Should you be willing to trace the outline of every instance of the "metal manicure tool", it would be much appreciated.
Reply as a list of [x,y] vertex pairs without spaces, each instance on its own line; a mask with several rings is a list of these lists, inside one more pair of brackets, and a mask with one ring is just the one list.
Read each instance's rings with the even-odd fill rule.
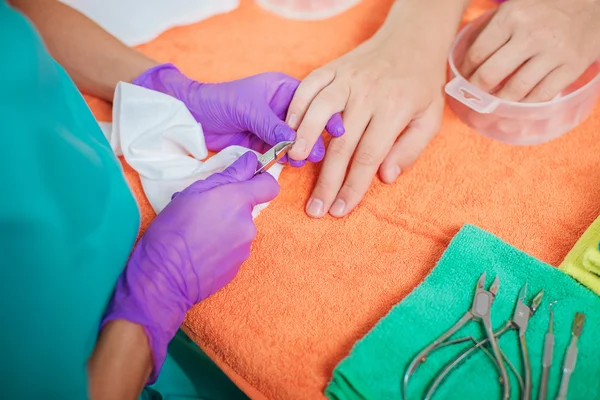
[[278,143],[258,158],[258,162],[259,166],[256,171],[254,175],[257,175],[265,172],[287,154],[288,151],[290,150],[294,143],[293,141],[284,141]]
[[[542,301],[544,290],[540,291],[533,299],[529,307],[525,303],[527,288],[527,284],[520,290],[512,320],[507,321],[503,327],[494,332],[494,336],[497,340],[505,333],[510,330],[517,330],[519,334],[521,349],[523,368],[525,372],[525,383],[517,370],[503,352],[500,351],[501,355],[517,378],[521,389],[521,399],[529,399],[531,390],[530,365],[525,338],[525,334],[529,319],[534,315]],[[427,392],[425,399],[430,400],[439,386],[449,373],[471,354],[475,350],[480,349],[492,359],[499,371],[501,371],[499,363],[489,352],[484,346],[489,343],[489,338],[478,341],[471,337],[465,339],[471,339],[474,343],[472,346],[466,349],[447,365],[441,373],[437,375]],[[462,339],[456,339],[454,343],[462,342]]]
[[554,322],[554,314],[552,309],[552,305],[558,301],[553,301],[549,306],[550,317],[549,322],[547,333],[545,335],[543,351],[542,362],[542,373],[540,383],[540,387],[539,391],[538,400],[546,400],[547,394],[547,389],[550,369],[552,365],[553,358],[554,338],[553,328]]
[[567,349],[563,364],[563,373],[560,386],[559,393],[555,400],[565,400],[567,396],[570,378],[576,364],[578,350],[577,343],[582,331],[585,318],[585,314],[577,312],[575,315],[572,327],[572,334],[570,343]]
[[405,372],[402,383],[402,388],[403,398],[407,399],[407,389],[410,378],[420,364],[424,362],[429,355],[434,351],[447,345],[464,342],[470,340],[470,337],[454,340],[448,340],[451,336],[470,321],[481,322],[484,327],[488,341],[492,349],[493,357],[498,368],[503,388],[503,392],[502,399],[508,400],[510,396],[510,383],[506,369],[502,360],[502,356],[492,327],[491,318],[491,307],[499,287],[499,279],[497,276],[488,291],[484,289],[486,277],[485,271],[480,277],[477,283],[475,292],[472,303],[471,309],[464,314],[454,325],[413,358],[409,364]]

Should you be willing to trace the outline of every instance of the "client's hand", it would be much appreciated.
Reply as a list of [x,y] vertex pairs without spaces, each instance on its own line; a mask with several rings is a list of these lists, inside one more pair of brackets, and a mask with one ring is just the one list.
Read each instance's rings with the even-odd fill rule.
[[[239,145],[263,152],[278,142],[294,140],[297,134],[284,121],[291,100],[299,84],[298,80],[281,73],[265,73],[234,81],[214,84],[196,82],[188,78],[170,63],[151,68],[132,82],[135,84],[170,95],[184,102],[195,118],[202,126],[205,136],[207,146],[210,150],[217,151],[231,145]],[[332,135],[339,136],[344,133],[341,115],[332,113],[327,128]],[[321,161],[325,153],[323,141],[319,138],[305,159],[312,162]],[[296,167],[304,164],[304,160],[290,163]]]
[[488,92],[495,92],[498,97],[513,101],[538,102],[549,101],[572,83],[595,61],[600,57],[600,0],[511,0],[502,4],[471,46],[460,69],[463,75],[470,78],[471,82]]
[[248,152],[223,172],[211,176],[203,181],[198,181],[174,196],[172,201],[154,220],[138,243],[126,268],[118,280],[113,297],[105,315],[102,325],[113,320],[126,320],[142,326],[148,337],[153,356],[154,366],[150,382],[155,380],[165,358],[168,344],[182,323],[187,312],[193,305],[210,296],[232,280],[243,262],[249,257],[251,244],[257,232],[252,218],[253,207],[271,200],[278,194],[279,188],[277,181],[270,174],[263,174],[252,178],[257,166],[257,159],[253,152]]

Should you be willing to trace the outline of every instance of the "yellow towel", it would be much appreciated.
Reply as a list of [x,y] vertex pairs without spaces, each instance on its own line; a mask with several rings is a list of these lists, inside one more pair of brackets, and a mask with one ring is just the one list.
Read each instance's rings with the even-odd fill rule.
[[577,242],[560,265],[559,269],[565,272],[596,293],[600,296],[600,251],[599,247],[600,239],[600,217],[598,217]]

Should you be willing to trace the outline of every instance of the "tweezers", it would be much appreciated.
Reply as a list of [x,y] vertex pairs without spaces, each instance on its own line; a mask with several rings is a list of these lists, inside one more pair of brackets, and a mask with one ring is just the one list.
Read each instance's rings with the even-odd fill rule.
[[287,154],[288,151],[290,150],[294,143],[293,141],[284,141],[278,143],[258,158],[258,163],[259,165],[254,175],[255,176],[265,172]]

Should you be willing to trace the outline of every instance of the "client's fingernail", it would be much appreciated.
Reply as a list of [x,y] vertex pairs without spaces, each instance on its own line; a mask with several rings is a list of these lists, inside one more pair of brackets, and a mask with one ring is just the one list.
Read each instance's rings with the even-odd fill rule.
[[287,123],[292,129],[296,129],[296,126],[298,119],[296,114],[291,114],[288,119]]
[[335,134],[336,136],[340,136],[344,134],[345,132],[345,130],[343,126],[340,125],[335,128]]
[[320,199],[311,198],[308,203],[307,206],[306,211],[309,216],[318,218],[322,216],[323,214],[323,203]]
[[306,143],[305,139],[299,138],[301,139],[297,139],[291,150],[297,153],[302,153],[306,151]]
[[343,215],[342,214],[344,213],[346,204],[345,203],[342,199],[337,199],[333,204],[329,211],[331,215],[338,217]]

